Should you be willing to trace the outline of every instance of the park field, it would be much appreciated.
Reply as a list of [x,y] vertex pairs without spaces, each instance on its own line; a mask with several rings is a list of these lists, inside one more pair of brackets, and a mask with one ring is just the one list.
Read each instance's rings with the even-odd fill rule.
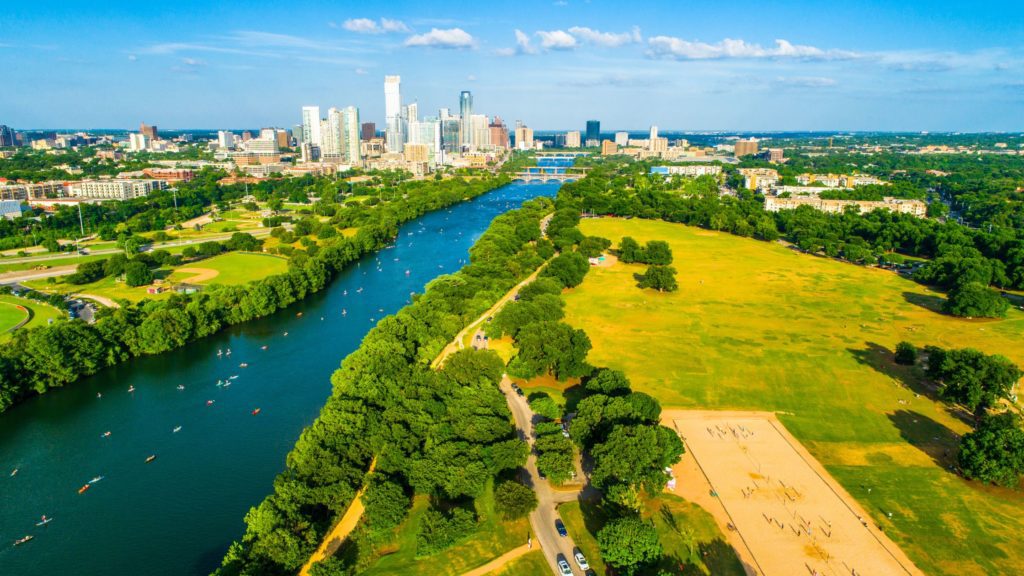
[[[154,270],[154,276],[168,286],[182,282],[201,285],[221,284],[228,285],[242,284],[272,275],[286,272],[288,267],[286,258],[258,253],[230,252],[210,258],[185,264],[175,268],[163,268]],[[36,280],[23,283],[33,289],[97,296],[114,300],[127,300],[131,302],[138,302],[144,299],[159,300],[168,298],[172,292],[166,290],[158,294],[149,294],[147,290],[148,286],[130,287],[118,278],[107,277],[95,282],[83,285],[74,285],[63,282],[50,283],[45,280]]]
[[177,268],[167,277],[167,281],[200,284],[217,284],[234,285],[264,278],[268,276],[287,272],[288,264],[285,258],[266,254],[242,252],[230,252],[197,262],[185,264]]
[[565,293],[567,322],[586,331],[592,341],[591,364],[624,370],[635,389],[656,396],[666,408],[771,411],[849,493],[867,510],[876,524],[927,574],[1014,574],[1024,562],[1024,513],[1024,493],[970,483],[949,471],[958,436],[971,428],[923,387],[918,370],[895,366],[892,351],[900,340],[956,348],[969,347],[1004,355],[1024,366],[1024,314],[1013,309],[1006,320],[965,320],[939,314],[942,295],[889,272],[798,253],[779,245],[659,221],[588,218],[579,225],[584,234],[609,238],[616,247],[623,236],[667,241],[673,250],[680,289],[670,295],[637,288],[633,275],[645,267],[622,264],[592,268],[582,285]]
[[[65,313],[49,305],[10,295],[0,295],[0,342],[10,339],[12,334],[6,331],[21,323],[28,315],[31,319],[21,328],[25,329],[48,325],[51,320],[55,320],[65,317]],[[26,311],[19,310],[18,306],[23,307]]]

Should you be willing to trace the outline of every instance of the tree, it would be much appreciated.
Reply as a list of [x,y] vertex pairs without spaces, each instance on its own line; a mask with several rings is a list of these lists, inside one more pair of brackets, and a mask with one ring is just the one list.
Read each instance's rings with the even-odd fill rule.
[[997,318],[1004,317],[1009,307],[1009,303],[996,291],[979,282],[972,281],[956,285],[948,294],[946,301],[943,305],[943,311],[956,316],[967,317],[976,317]]
[[917,362],[918,353],[917,348],[911,343],[906,341],[902,341],[897,344],[895,351],[895,363],[903,365],[913,365]]
[[611,519],[597,534],[597,539],[601,557],[605,562],[627,576],[639,573],[662,556],[662,547],[659,541],[657,532],[653,524],[634,516]]
[[946,350],[938,347],[929,346],[925,348],[928,358],[928,375],[940,383],[939,394],[944,400],[959,404],[975,414],[975,419],[980,419],[986,410],[994,406],[1002,398],[1008,398],[1014,385],[1022,376],[1021,370],[1007,358],[1000,355],[987,355],[975,349]]
[[538,393],[531,396],[529,403],[531,410],[537,414],[551,420],[557,420],[561,418],[562,414],[562,410],[552,397],[545,393]]
[[[623,485],[632,491],[645,490],[649,493],[659,493],[669,478],[663,470],[678,462],[684,451],[683,444],[675,432],[663,426],[637,425],[621,425],[614,428],[603,443],[595,445],[591,452],[594,462],[594,469],[591,475],[591,480],[595,487],[605,490],[615,485]],[[616,502],[626,506],[628,502]]]
[[644,252],[645,256],[645,263],[653,265],[659,265],[666,266],[672,263],[673,259],[672,251],[666,241],[652,240],[647,242]]
[[97,260],[79,264],[74,274],[68,276],[67,280],[69,283],[78,285],[91,283],[105,277],[105,260]]
[[593,236],[586,236],[579,244],[578,251],[588,258],[598,257],[611,246],[610,240],[601,237]]
[[644,255],[642,253],[642,249],[634,238],[627,236],[622,238],[619,248],[619,252],[618,259],[624,263],[632,263],[640,261],[644,259]]
[[638,287],[643,288],[652,288],[661,292],[672,292],[678,290],[678,284],[675,277],[676,271],[674,267],[662,265],[651,265],[644,274],[638,276]]
[[124,270],[125,276],[125,282],[128,286],[133,287],[141,286],[149,284],[153,281],[153,275],[150,269],[142,262],[133,260],[126,265]]
[[520,330],[516,339],[518,351],[509,364],[509,373],[522,378],[530,378],[551,372],[560,381],[573,377],[583,376],[591,369],[586,363],[586,357],[591,347],[591,343],[586,333],[561,322],[544,321],[527,325]]
[[533,490],[518,482],[512,481],[505,481],[497,486],[494,493],[496,509],[505,519],[509,520],[524,517],[536,508],[538,504],[537,497]]
[[564,287],[571,288],[580,284],[583,280],[589,269],[589,263],[586,257],[577,252],[565,252],[551,260],[541,273],[541,277],[551,277],[560,281]]
[[584,387],[587,392],[593,394],[602,394],[610,396],[628,394],[630,391],[630,383],[628,379],[622,371],[605,368],[598,368],[584,383]]
[[983,417],[975,431],[965,434],[961,440],[958,456],[958,463],[966,477],[1008,487],[1017,487],[1024,472],[1024,431],[1020,426],[1020,418],[1009,411],[995,415],[987,415]]

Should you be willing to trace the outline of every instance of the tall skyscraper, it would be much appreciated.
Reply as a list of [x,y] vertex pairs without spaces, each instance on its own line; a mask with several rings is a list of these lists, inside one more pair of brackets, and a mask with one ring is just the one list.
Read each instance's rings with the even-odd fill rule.
[[472,147],[472,111],[473,105],[471,92],[467,91],[462,91],[460,95],[460,125],[461,131],[460,144],[465,147]]
[[321,133],[321,123],[320,110],[319,106],[304,106],[302,109],[302,142],[316,146],[320,146],[322,142]]
[[571,148],[577,148],[581,147],[581,136],[579,131],[568,131],[564,137],[564,147]]
[[489,129],[490,144],[496,148],[509,148],[509,136],[508,129],[505,125],[500,117],[495,117],[488,127]]
[[617,146],[624,147],[628,145],[629,141],[629,133],[625,131],[615,132],[614,140]]
[[596,146],[600,144],[600,121],[596,120],[588,120],[586,123],[586,146]]
[[13,147],[17,145],[16,137],[14,130],[5,125],[0,125],[0,147]]
[[401,152],[404,141],[401,97],[400,92],[400,76],[385,76],[384,90],[385,96],[386,136],[386,144],[388,152]]
[[321,155],[326,160],[341,160],[342,154],[342,111],[332,106],[327,112],[326,119],[322,122],[321,137]]
[[360,162],[360,131],[359,112],[357,108],[353,106],[349,106],[341,110],[341,139],[340,146],[342,155],[345,161],[351,164],[356,164]]
[[148,138],[152,140],[158,139],[158,135],[157,126],[149,126],[143,122],[140,124],[140,128],[139,132]]
[[371,122],[366,122],[361,124],[361,140],[370,140],[376,137],[376,127],[375,123]]
[[649,138],[652,142],[658,138],[658,127],[657,125],[653,125],[650,127],[650,131]]

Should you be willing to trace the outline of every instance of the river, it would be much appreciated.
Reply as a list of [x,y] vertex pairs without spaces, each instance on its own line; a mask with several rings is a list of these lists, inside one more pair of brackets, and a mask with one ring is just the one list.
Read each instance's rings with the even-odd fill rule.
[[[302,429],[313,421],[330,393],[329,376],[376,322],[406,305],[411,292],[421,292],[431,278],[460,269],[471,247],[495,216],[539,195],[554,195],[559,185],[513,183],[469,201],[425,216],[404,225],[394,246],[364,258],[340,273],[327,289],[269,317],[237,326],[167,354],[135,359],[67,387],[27,401],[0,416],[0,575],[206,575],[217,567],[230,542],[242,535],[244,514],[272,491],[272,482]],[[13,540],[32,534],[36,538],[15,548]],[[53,520],[37,528],[42,514]],[[83,494],[78,489],[100,476]],[[218,358],[218,350],[232,353]]]

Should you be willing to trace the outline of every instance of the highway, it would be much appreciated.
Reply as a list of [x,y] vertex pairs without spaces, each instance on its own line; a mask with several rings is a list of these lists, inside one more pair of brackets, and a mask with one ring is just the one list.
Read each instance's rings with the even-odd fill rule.
[[500,385],[514,418],[519,436],[527,441],[531,449],[525,467],[524,483],[535,491],[538,501],[538,506],[529,517],[535,540],[540,546],[554,574],[559,575],[556,560],[558,554],[564,555],[574,574],[582,574],[573,558],[575,544],[571,535],[563,537],[558,534],[554,522],[559,517],[556,508],[558,504],[578,500],[579,490],[570,490],[566,491],[553,489],[547,480],[541,480],[536,465],[536,455],[533,451],[534,441],[532,430],[536,416],[530,408],[524,396],[519,396],[511,387],[512,382],[505,374]]

